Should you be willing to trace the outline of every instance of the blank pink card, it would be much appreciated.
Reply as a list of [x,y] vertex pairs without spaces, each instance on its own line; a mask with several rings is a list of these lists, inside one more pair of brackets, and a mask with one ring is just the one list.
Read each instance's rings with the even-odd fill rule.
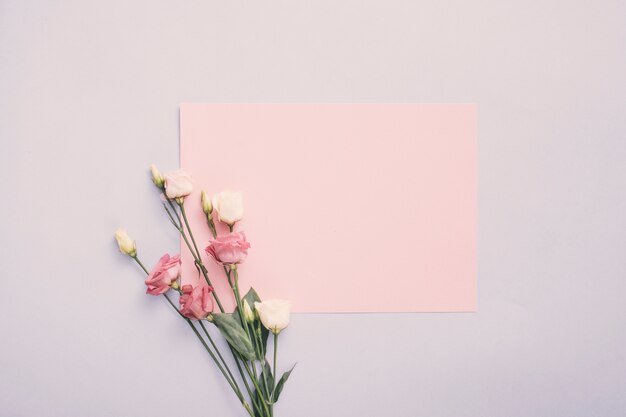
[[[206,247],[210,236],[199,202],[199,193],[203,188],[210,194],[226,189],[243,191],[246,217],[236,228],[245,232],[252,245],[246,262],[240,266],[240,282],[244,292],[252,285],[263,298],[291,299],[295,312],[419,312],[474,311],[476,307],[476,236],[477,222],[476,109],[471,104],[262,104],[186,103],[181,105],[181,166],[194,177],[195,191],[185,202],[199,246]],[[213,284],[230,311],[235,307],[223,271],[205,254]],[[183,251],[187,282],[198,278],[187,251]]]

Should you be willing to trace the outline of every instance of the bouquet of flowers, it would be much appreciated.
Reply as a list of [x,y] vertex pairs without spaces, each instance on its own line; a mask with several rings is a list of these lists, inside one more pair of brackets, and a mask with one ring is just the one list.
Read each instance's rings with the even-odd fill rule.
[[[291,302],[276,299],[263,301],[252,287],[242,298],[240,293],[238,265],[245,261],[250,245],[243,231],[235,231],[235,227],[243,216],[242,194],[238,192],[222,191],[211,198],[202,190],[200,202],[213,238],[204,249],[207,256],[223,268],[224,276],[233,291],[226,296],[233,296],[237,306],[233,312],[226,312],[214,287],[189,224],[185,208],[186,199],[192,193],[193,185],[190,176],[181,169],[163,174],[153,165],[151,169],[152,181],[162,194],[162,205],[171,223],[178,231],[193,258],[195,267],[206,283],[195,286],[181,283],[181,256],[164,254],[149,272],[139,258],[135,241],[122,229],[118,229],[115,235],[120,251],[133,259],[147,275],[145,282],[147,294],[163,297],[176,312],[188,325],[216,365],[249,416],[254,417],[273,417],[273,409],[293,369],[285,372],[278,378],[277,364],[278,336],[289,325]],[[226,341],[236,367],[235,373],[215,342],[209,328],[213,324]],[[218,235],[215,221],[227,224],[229,234]],[[272,364],[267,360],[270,332],[272,341]],[[178,303],[172,300],[178,295]]]

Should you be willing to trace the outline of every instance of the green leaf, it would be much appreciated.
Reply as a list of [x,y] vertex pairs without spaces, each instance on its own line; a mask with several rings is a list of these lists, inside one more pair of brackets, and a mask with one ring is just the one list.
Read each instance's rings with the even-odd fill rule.
[[278,399],[283,388],[291,373],[295,367],[295,363],[294,365],[289,371],[285,372],[277,383],[274,395],[274,402],[278,401]]
[[[269,331],[263,326],[261,324],[258,319],[254,321],[253,325],[249,327],[256,333],[260,327],[261,334],[261,338],[263,345],[263,352],[267,352],[267,342],[269,335]],[[251,287],[244,297],[241,299],[247,301],[253,311],[255,311],[255,307],[254,303],[262,301],[259,296],[257,292]],[[240,315],[236,307],[232,315],[237,322],[241,323]],[[263,359],[260,354],[257,359],[261,360]]]
[[[244,297],[242,299],[242,303],[243,305],[243,300],[246,300],[254,312],[255,308],[254,302],[261,302],[260,298],[254,289],[251,287]],[[233,317],[238,321],[241,322],[240,316],[237,307],[235,307],[235,309],[233,313]]]
[[255,417],[263,417],[263,411],[264,411],[262,407],[260,408],[257,407],[257,401],[262,401],[259,396],[257,390],[255,389],[252,394],[254,399],[254,401],[252,401],[253,408]]
[[254,309],[254,303],[257,302],[261,302],[261,300],[257,292],[251,287],[244,297],[242,298],[248,302],[252,309]]
[[221,333],[231,346],[241,354],[245,359],[250,360],[255,359],[255,352],[251,341],[246,332],[235,318],[231,314],[221,313],[212,313],[213,323],[217,326]]

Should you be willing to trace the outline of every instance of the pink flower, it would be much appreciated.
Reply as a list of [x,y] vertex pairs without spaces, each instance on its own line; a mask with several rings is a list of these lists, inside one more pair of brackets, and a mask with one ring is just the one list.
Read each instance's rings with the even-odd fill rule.
[[182,170],[170,171],[164,175],[164,181],[165,193],[169,199],[184,197],[190,194],[193,190],[193,185],[189,174]]
[[180,307],[181,305],[180,313],[186,317],[199,320],[204,319],[213,311],[213,302],[211,297],[212,287],[206,286],[198,286],[194,288],[190,285],[184,285],[182,288],[182,293],[179,299]]
[[181,267],[180,254],[172,257],[168,254],[164,254],[159,260],[146,279],[145,283],[147,286],[147,294],[156,295],[160,295],[168,291],[172,284],[176,282],[180,278],[181,272]]
[[205,249],[206,253],[212,256],[217,262],[225,265],[238,264],[243,262],[247,256],[247,251],[250,247],[250,245],[246,240],[244,232],[232,232],[224,236],[219,236],[208,245]]

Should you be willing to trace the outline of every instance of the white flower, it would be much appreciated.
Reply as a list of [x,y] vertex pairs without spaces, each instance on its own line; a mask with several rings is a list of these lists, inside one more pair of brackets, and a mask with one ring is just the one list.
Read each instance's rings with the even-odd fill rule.
[[136,244],[134,240],[130,237],[124,229],[117,229],[115,233],[115,238],[119,247],[120,251],[128,256],[135,257],[137,253],[136,248]]
[[231,226],[243,218],[243,203],[242,195],[240,192],[230,191],[222,191],[222,192],[215,194],[212,199],[213,208],[217,211],[219,220]]
[[182,170],[178,170],[169,172],[164,175],[164,184],[167,197],[171,199],[177,198],[181,198],[191,194],[193,189],[193,185],[189,174]]
[[209,215],[213,212],[213,207],[210,199],[204,190],[201,193],[201,203],[203,211],[205,214]]
[[153,163],[150,167],[152,179],[153,183],[160,189],[162,189],[164,184],[164,180],[163,176],[154,164]]
[[274,334],[278,334],[289,325],[291,302],[284,300],[272,299],[274,300],[268,300],[261,302],[255,302],[255,308],[259,315],[261,321],[264,326]]

